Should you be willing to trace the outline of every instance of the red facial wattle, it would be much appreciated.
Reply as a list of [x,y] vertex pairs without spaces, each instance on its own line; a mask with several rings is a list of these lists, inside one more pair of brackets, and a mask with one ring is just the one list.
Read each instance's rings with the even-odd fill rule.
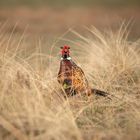
[[63,58],[65,58],[69,57],[70,53],[69,51],[70,47],[69,46],[68,46],[61,47],[62,51],[61,49],[61,54]]

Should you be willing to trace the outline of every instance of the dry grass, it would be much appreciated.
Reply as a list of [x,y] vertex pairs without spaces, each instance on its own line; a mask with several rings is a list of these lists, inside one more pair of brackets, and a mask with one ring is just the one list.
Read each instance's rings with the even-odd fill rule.
[[98,28],[111,27],[116,29],[118,25],[118,21],[120,21],[124,19],[128,22],[129,22],[131,18],[133,21],[133,25],[130,36],[131,38],[135,38],[139,37],[140,27],[139,29],[140,21],[140,8],[138,7],[117,7],[115,8],[98,6],[92,7],[66,7],[56,8],[44,5],[44,7],[36,8],[31,8],[22,6],[7,8],[2,8],[1,6],[0,13],[0,22],[3,22],[8,19],[10,23],[6,24],[4,30],[7,33],[11,33],[16,22],[17,23],[18,22],[16,29],[15,28],[14,33],[22,33],[27,25],[30,27],[26,30],[26,34],[27,34],[32,38],[35,36],[46,36],[51,39],[59,36],[69,28],[75,28],[80,31],[83,31],[82,25],[89,27],[92,25],[96,26]]
[[[108,91],[111,95],[112,101],[102,97],[97,97],[93,96],[88,99],[76,96],[65,100],[62,95],[62,88],[58,85],[56,77],[59,65],[58,53],[51,53],[58,50],[56,42],[51,49],[50,55],[41,52],[41,45],[38,45],[34,53],[24,56],[24,46],[28,44],[25,42],[20,43],[21,39],[17,42],[14,37],[6,38],[2,34],[0,40],[1,47],[0,54],[0,114],[0,139],[5,140],[12,140],[16,139],[23,140],[82,140],[82,139],[89,140],[114,140],[125,139],[136,140],[140,139],[139,130],[140,132],[140,52],[139,47],[140,43],[139,41],[131,42],[127,39],[127,32],[124,24],[118,31],[114,32],[110,31],[104,32],[100,32],[95,28],[89,29],[90,34],[86,37],[82,36],[73,30],[72,32],[79,40],[68,42],[72,45],[71,49],[73,57],[77,64],[81,66],[88,78],[90,83],[93,87]],[[19,44],[15,49],[14,44]],[[27,54],[29,53],[27,49]]]

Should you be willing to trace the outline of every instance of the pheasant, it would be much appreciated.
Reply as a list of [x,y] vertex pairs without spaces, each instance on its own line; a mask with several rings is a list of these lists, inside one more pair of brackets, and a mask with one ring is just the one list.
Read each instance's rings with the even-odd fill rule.
[[65,47],[61,47],[61,57],[60,68],[58,73],[58,77],[57,78],[59,83],[60,83],[64,90],[67,96],[72,96],[78,94],[80,94],[90,96],[92,93],[103,96],[107,96],[107,94],[106,92],[95,89],[91,89],[91,87],[90,87],[87,79],[82,69],[74,63],[70,56],[70,47],[68,46],[63,46]]

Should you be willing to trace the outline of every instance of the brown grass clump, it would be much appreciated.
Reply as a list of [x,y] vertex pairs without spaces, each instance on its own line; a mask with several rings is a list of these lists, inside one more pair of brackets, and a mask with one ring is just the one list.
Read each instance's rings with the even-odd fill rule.
[[[73,58],[83,69],[90,83],[93,87],[107,91],[110,93],[111,100],[101,97],[92,96],[88,99],[82,98],[76,96],[65,100],[62,95],[63,91],[57,82],[57,73],[59,66],[59,60],[55,53],[52,53],[57,44],[51,48],[51,56],[38,51],[35,51],[28,56],[24,57],[19,47],[13,48],[8,46],[10,43],[5,42],[5,44],[1,43],[0,58],[0,135],[0,139],[7,140],[12,140],[16,139],[23,140],[89,140],[115,140],[126,139],[135,140],[140,139],[139,130],[140,132],[140,58],[139,41],[132,42],[127,39],[127,34],[126,29],[122,29],[122,26],[117,32],[108,31],[103,33],[93,27],[89,30],[90,34],[87,38],[74,31],[73,32],[79,40],[72,42]],[[24,41],[21,45],[28,45]],[[15,38],[11,37],[10,41]],[[3,41],[4,36],[1,40],[1,42]],[[7,46],[4,49],[3,46]],[[76,49],[75,46],[79,46]]]

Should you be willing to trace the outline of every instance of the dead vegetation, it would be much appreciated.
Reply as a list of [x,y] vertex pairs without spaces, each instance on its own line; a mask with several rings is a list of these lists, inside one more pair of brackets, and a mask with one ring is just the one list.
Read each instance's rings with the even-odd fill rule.
[[[74,31],[72,33],[79,41],[70,42],[73,58],[82,68],[87,76],[90,83],[93,87],[107,91],[111,94],[110,96],[113,100],[108,100],[107,98],[92,96],[89,99],[76,96],[65,100],[62,95],[62,88],[58,85],[56,77],[59,65],[59,60],[56,54],[47,55],[42,52],[37,53],[36,51],[27,57],[19,57],[20,47],[15,49],[16,48],[9,49],[7,43],[1,45],[0,70],[0,139],[7,140],[12,140],[16,139],[23,140],[82,140],[118,140],[122,139],[132,140],[136,140],[140,138],[139,130],[140,132],[140,59],[139,40],[135,42],[130,42],[127,38],[127,30],[124,25],[116,32],[108,31],[103,33],[93,27],[94,28],[89,29],[90,35],[87,37],[80,34]],[[57,44],[51,49],[53,50],[57,48]],[[13,35],[10,40],[15,39]],[[48,65],[44,67],[45,61]],[[2,36],[1,43],[4,38],[4,36]],[[42,61],[36,61],[36,59],[40,59]],[[21,43],[24,47],[24,42]],[[5,45],[7,47],[1,48]]]

